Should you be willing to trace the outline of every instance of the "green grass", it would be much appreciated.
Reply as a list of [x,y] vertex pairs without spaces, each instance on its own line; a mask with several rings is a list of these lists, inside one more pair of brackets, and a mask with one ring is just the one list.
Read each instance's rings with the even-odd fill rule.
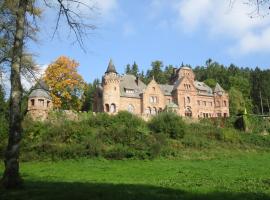
[[[77,160],[69,160],[54,162],[27,162],[21,164],[21,173],[24,180],[24,189],[9,191],[0,188],[0,200],[18,200],[22,199],[47,200],[55,199],[59,200],[80,199],[96,199],[100,200],[111,199],[132,199],[136,200],[153,199],[167,200],[176,199],[227,199],[231,200],[248,199],[270,199],[270,153],[246,153],[237,154],[231,157],[220,157],[212,159],[195,159],[188,160],[184,159],[172,160],[124,160],[120,161],[112,160],[93,160],[89,159]],[[0,165],[0,172],[3,172],[3,165]]]

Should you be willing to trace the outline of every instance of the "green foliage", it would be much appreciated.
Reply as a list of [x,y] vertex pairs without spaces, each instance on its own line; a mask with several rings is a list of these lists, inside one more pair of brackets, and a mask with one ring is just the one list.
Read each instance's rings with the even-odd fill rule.
[[204,81],[204,83],[212,88],[214,88],[216,84],[217,83],[215,79],[211,78],[207,79]]
[[230,108],[230,114],[232,115],[243,114],[245,109],[245,103],[242,93],[238,90],[234,88],[232,88],[229,90],[230,106],[229,104]]
[[93,84],[90,83],[85,85],[84,89],[84,93],[83,95],[84,97],[82,105],[82,111],[92,111],[93,109],[94,94],[97,87],[100,81],[98,80],[100,79],[95,79],[93,82]]
[[164,112],[152,118],[150,122],[149,121],[149,126],[152,131],[156,133],[161,133],[169,136],[170,138],[175,139],[183,138],[183,137],[186,132],[186,126],[181,117],[176,114],[172,112]]
[[[187,156],[183,152],[187,151],[191,152],[196,151],[219,151],[219,149],[229,149],[233,148],[244,149],[265,149],[269,148],[270,139],[269,135],[265,135],[270,129],[270,125],[269,120],[252,116],[248,116],[249,126],[248,134],[234,128],[235,117],[224,119],[203,119],[199,122],[188,124],[183,121],[182,118],[174,113],[162,113],[154,117],[148,122],[128,112],[120,112],[116,115],[109,115],[105,113],[91,114],[93,113],[73,113],[76,117],[71,118],[64,112],[51,112],[49,116],[49,120],[42,122],[38,121],[34,121],[30,118],[26,117],[23,123],[24,133],[21,148],[22,155],[21,156],[22,160],[27,160],[48,159],[53,160],[88,157],[92,158],[97,157],[112,159],[151,159],[159,157],[178,157]],[[0,128],[0,151],[3,155],[7,140],[8,123],[4,119],[0,117],[0,123],[3,124]]]

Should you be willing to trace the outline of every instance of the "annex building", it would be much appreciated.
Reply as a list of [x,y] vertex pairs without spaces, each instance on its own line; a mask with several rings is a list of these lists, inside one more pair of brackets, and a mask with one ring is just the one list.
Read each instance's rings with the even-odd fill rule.
[[97,89],[94,98],[94,112],[105,112],[113,114],[119,111],[127,111],[147,119],[147,118],[160,112],[171,111],[176,113],[181,116],[185,116],[195,118],[202,118],[225,117],[229,117],[229,97],[227,92],[217,83],[214,89],[211,88],[204,83],[195,80],[195,76],[191,68],[187,67],[182,67],[175,69],[170,81],[170,84],[158,84],[154,79],[147,85],[142,82],[139,78],[129,74],[123,75],[118,74],[112,60],[110,60],[108,67],[102,79],[102,84]]

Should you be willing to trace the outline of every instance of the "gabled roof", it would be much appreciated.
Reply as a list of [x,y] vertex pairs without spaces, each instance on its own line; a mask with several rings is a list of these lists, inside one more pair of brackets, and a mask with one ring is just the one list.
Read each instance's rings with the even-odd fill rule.
[[182,78],[178,79],[174,84],[173,90],[176,90],[181,83],[184,78],[183,76]]
[[[136,78],[134,75],[126,74],[121,77],[120,84],[120,92],[121,96],[131,97],[140,98],[140,94],[144,92],[143,91],[146,87],[146,86],[141,80]],[[129,90],[133,90],[133,93],[128,93],[126,92],[127,88]]]
[[203,82],[195,81],[194,80],[194,84],[196,88],[199,92],[199,93],[203,95],[212,96],[213,94],[213,90],[207,85]]
[[171,95],[172,91],[173,91],[174,85],[163,84],[159,84],[160,87],[164,94],[165,95]]
[[117,72],[113,63],[112,59],[110,59],[107,70],[106,69],[106,73],[117,73]]
[[223,88],[218,84],[220,83],[217,83],[214,90],[215,93],[221,92],[225,92]]

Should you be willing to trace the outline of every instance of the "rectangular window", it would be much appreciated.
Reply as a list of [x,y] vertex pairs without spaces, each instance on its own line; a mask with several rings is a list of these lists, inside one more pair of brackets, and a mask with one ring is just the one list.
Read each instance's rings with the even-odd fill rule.
[[206,106],[206,101],[203,101],[203,105]]
[[44,106],[44,100],[42,99],[38,99],[39,105]]
[[198,99],[197,104],[200,105],[200,100],[199,101]]
[[155,96],[150,96],[150,100],[149,98],[150,103],[157,103],[158,102],[158,98]]
[[34,106],[35,102],[35,100],[33,99],[31,99],[31,105]]

